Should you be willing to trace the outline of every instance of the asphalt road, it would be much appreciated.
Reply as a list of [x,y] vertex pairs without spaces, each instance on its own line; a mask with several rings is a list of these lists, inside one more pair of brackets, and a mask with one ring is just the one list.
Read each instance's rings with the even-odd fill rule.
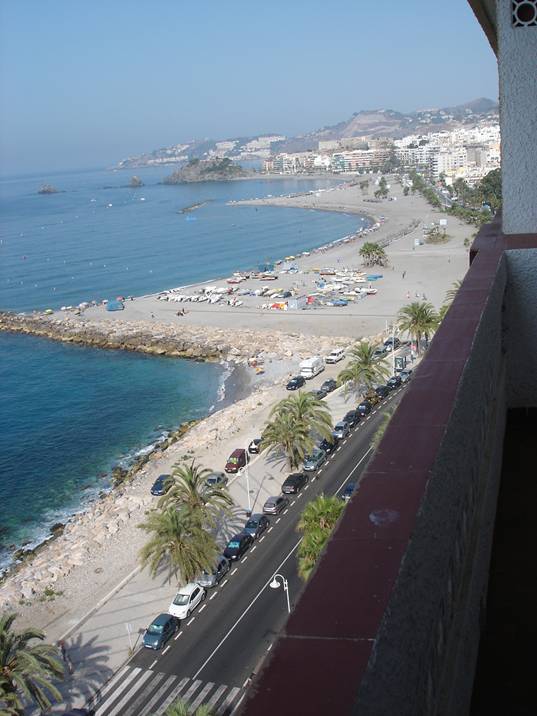
[[[141,648],[128,665],[138,669],[137,677],[141,679],[147,670],[195,682],[233,685],[242,691],[253,673],[258,670],[287,618],[286,594],[281,586],[278,590],[268,587],[274,574],[279,573],[288,580],[291,609],[298,599],[303,585],[297,574],[296,552],[300,538],[295,528],[306,502],[322,494],[338,494],[349,480],[358,481],[366,466],[371,453],[370,443],[384,412],[400,401],[401,387],[377,406],[368,418],[362,421],[340,445],[318,472],[313,474],[307,486],[297,495],[290,496],[290,506],[281,516],[270,516],[271,526],[238,563],[234,564],[219,586],[208,591],[206,600],[197,608],[188,620],[182,622],[179,631],[160,653]],[[134,689],[131,698],[126,687],[121,700],[110,708],[97,709],[97,714],[118,716],[137,713],[141,701],[140,689]]]

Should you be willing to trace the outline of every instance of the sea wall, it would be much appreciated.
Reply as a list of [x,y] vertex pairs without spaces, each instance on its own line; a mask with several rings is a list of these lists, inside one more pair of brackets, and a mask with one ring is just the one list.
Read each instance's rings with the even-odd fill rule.
[[224,361],[246,362],[248,358],[262,354],[272,359],[301,358],[317,353],[328,353],[334,346],[345,346],[349,344],[349,337],[308,336],[295,333],[286,333],[278,331],[256,331],[245,329],[233,331],[216,328],[184,325],[177,326],[155,321],[128,321],[117,319],[103,321],[87,320],[84,316],[32,314],[28,315],[0,312],[0,330],[43,337],[48,339],[91,347],[137,351],[152,355],[184,358],[206,361]]

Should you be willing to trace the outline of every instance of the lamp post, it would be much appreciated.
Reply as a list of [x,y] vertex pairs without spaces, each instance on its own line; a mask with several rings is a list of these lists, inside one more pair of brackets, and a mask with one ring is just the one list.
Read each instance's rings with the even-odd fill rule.
[[248,461],[245,466],[246,484],[247,493],[248,505],[248,518],[251,514],[251,499],[250,492],[249,471],[249,466]]
[[[273,589],[277,589],[282,585],[286,595],[288,613],[291,613],[289,593],[288,582],[286,578],[281,574],[277,573],[273,577],[272,581],[271,581],[269,586]],[[277,578],[279,577],[282,580],[281,585]]]

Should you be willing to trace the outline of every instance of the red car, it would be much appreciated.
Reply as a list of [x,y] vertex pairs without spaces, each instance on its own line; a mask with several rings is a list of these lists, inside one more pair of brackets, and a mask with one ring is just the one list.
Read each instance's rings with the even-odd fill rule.
[[241,468],[245,467],[248,461],[248,452],[244,449],[235,449],[229,458],[225,466],[225,472],[230,473],[237,473]]

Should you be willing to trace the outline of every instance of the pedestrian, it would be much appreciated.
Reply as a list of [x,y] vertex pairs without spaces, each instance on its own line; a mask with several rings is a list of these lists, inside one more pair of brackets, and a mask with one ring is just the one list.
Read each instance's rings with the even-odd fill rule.
[[402,279],[404,280],[406,275],[406,271],[407,270],[403,271],[402,275]]
[[61,657],[66,666],[68,670],[69,674],[73,674],[74,670],[72,662],[68,654],[64,640],[59,640],[58,645],[61,655]]
[[150,314],[152,319],[156,318],[155,317],[153,313]]

